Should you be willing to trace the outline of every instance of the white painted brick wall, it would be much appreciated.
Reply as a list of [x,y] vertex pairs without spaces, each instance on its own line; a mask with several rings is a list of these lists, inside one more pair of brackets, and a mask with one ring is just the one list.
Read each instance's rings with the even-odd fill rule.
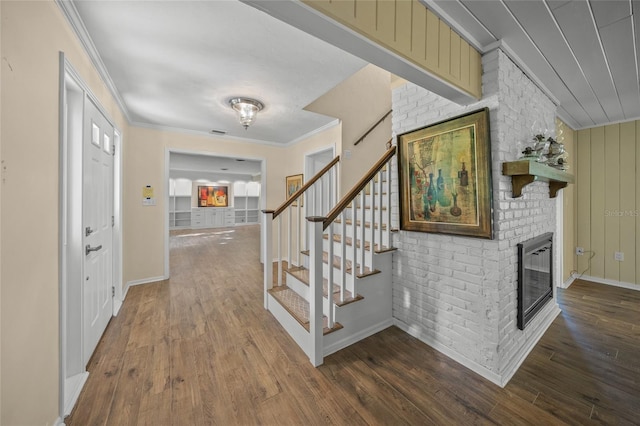
[[[535,183],[526,187],[520,200],[511,198],[511,179],[502,175],[502,162],[516,160],[524,148],[530,145],[534,130],[545,129],[553,135],[556,109],[554,104],[498,49],[483,56],[483,99],[471,105],[460,106],[409,82],[393,90],[393,132],[397,135],[485,107],[490,108],[490,128],[492,163],[494,219],[494,240],[487,240],[426,233],[399,231],[395,243],[398,250],[393,260],[394,317],[409,328],[416,329],[428,340],[444,345],[457,356],[477,364],[498,375],[502,374],[512,359],[525,344],[528,335],[516,328],[517,288],[517,243],[555,229],[555,200],[549,198],[547,183]],[[399,227],[397,161],[393,161],[394,205],[391,212],[394,226]]]

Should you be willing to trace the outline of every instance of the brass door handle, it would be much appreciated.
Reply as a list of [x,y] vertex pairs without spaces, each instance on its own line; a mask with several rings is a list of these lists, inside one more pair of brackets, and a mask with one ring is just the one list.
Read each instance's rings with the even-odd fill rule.
[[102,245],[101,245],[94,247],[89,246],[91,245],[86,245],[85,248],[85,254],[88,255],[92,252],[100,250],[102,247]]

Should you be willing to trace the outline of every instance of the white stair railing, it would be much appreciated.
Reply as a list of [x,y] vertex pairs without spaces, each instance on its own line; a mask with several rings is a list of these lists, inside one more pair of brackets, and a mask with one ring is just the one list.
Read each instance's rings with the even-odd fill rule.
[[[369,171],[337,204],[325,217],[306,217],[312,228],[309,251],[310,273],[310,316],[312,350],[311,360],[314,366],[322,364],[322,324],[323,320],[322,303],[317,301],[318,294],[322,300],[324,251],[322,246],[323,234],[328,229],[328,292],[328,306],[327,325],[330,329],[334,324],[335,299],[332,297],[334,280],[334,268],[339,268],[340,301],[344,301],[344,293],[348,283],[346,278],[349,267],[346,259],[347,249],[347,237],[346,233],[347,211],[351,211],[352,234],[351,239],[351,292],[353,296],[357,295],[356,283],[358,275],[363,276],[368,272],[373,274],[376,229],[378,233],[378,250],[383,250],[384,237],[386,237],[387,247],[391,247],[390,198],[390,185],[391,179],[389,162],[396,152],[396,147],[392,146]],[[334,230],[335,222],[340,217],[341,224],[340,247],[338,251],[341,255],[341,261],[336,265],[333,258],[334,250]],[[383,199],[383,193],[387,193],[387,203],[385,207],[380,200],[376,211],[375,197],[376,193],[374,182],[378,180],[377,191],[379,200]],[[370,205],[365,204],[367,184],[371,192]],[[386,224],[382,213],[385,209],[387,211]],[[367,222],[366,210],[370,210],[369,217]],[[367,247],[370,254],[365,257]],[[352,209],[347,209],[350,204]]]
[[[274,285],[283,286],[283,259],[285,255],[288,268],[300,265],[300,252],[309,248],[310,236],[306,220],[302,220],[303,216],[323,216],[332,208],[334,204],[323,205],[325,200],[332,201],[337,200],[339,178],[337,165],[341,157],[337,156],[298,190],[287,200],[275,210],[263,210],[263,233],[264,287],[264,307],[268,310],[268,300],[267,293]],[[277,265],[276,270],[277,276],[274,280],[273,262],[274,236]],[[276,234],[273,235],[274,220],[276,224]],[[320,203],[315,202],[319,193]],[[303,207],[306,198],[307,206]],[[283,231],[287,233],[283,239]]]

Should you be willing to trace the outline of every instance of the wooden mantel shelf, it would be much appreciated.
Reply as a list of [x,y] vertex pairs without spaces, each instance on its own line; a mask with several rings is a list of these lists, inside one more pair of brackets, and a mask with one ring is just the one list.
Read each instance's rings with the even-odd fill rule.
[[559,190],[574,182],[574,177],[565,171],[559,170],[539,162],[526,160],[520,160],[516,161],[503,163],[503,175],[512,176],[512,193],[514,198],[522,196],[522,188],[535,181],[544,181],[549,182],[549,192],[550,198],[555,198]]

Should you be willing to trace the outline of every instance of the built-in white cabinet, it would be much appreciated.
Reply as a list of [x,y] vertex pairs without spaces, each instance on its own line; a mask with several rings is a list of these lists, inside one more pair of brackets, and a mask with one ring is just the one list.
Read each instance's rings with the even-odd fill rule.
[[235,225],[234,207],[201,207],[199,208],[193,208],[191,211],[191,228],[204,228],[227,227]]
[[191,197],[191,181],[186,179],[170,179],[169,192],[169,225],[170,229],[189,228],[191,227],[191,208],[192,204]]
[[235,224],[254,224],[259,223],[260,213],[260,194],[261,186],[259,182],[235,182],[233,187],[234,195],[235,219]]
[[197,202],[195,190],[195,183],[187,179],[175,179],[171,178],[169,184],[169,229],[229,227],[238,224],[257,224],[260,220],[260,200],[261,186],[259,182],[237,182],[233,183],[229,207],[197,207]]

